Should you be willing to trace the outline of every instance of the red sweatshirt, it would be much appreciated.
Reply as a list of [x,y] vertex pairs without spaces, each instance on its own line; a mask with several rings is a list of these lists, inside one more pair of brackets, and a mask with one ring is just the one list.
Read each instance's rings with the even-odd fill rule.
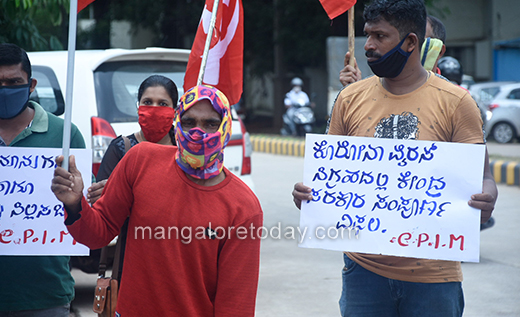
[[259,267],[260,238],[263,214],[258,200],[252,191],[237,177],[224,168],[226,179],[217,185],[209,187],[200,186],[189,180],[173,159],[178,148],[142,142],[131,149],[116,167],[106,185],[102,198],[91,208],[84,198],[82,202],[81,218],[67,228],[77,241],[95,249],[107,245],[118,233],[126,218],[130,216],[122,279],[117,306],[117,311],[121,317],[134,316],[241,316],[254,316]]

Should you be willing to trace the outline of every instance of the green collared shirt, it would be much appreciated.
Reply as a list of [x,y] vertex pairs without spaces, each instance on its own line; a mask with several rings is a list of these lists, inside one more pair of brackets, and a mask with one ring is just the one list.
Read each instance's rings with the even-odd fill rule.
[[[34,117],[30,124],[19,135],[18,134],[8,146],[25,147],[61,148],[62,146],[63,126],[64,120],[46,111],[36,102],[30,101],[29,107],[33,108],[35,111]],[[70,148],[85,148],[85,143],[83,137],[76,126],[72,123],[71,132],[71,137]],[[0,137],[0,146],[6,146],[5,142]]]
[[[68,256],[0,256],[0,304],[0,311],[11,311],[45,309],[64,305],[71,302],[74,295],[74,280],[70,272]],[[61,148],[64,120],[52,114],[47,112],[38,104],[31,101],[29,106],[35,110],[33,121],[8,145],[12,147],[30,147]],[[71,126],[71,148],[85,148],[84,140],[76,125]],[[0,139],[0,146],[6,146],[5,142]]]

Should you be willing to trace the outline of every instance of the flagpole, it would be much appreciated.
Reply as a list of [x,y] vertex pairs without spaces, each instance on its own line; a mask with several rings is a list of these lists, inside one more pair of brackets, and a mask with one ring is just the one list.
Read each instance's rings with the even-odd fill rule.
[[77,0],[70,0],[69,23],[68,46],[67,80],[66,81],[66,94],[65,103],[64,120],[63,135],[62,152],[64,159],[62,167],[68,170],[69,166],[69,161],[68,159],[70,150],[71,128],[71,114],[73,90],[74,68],[75,49],[77,24]]
[[348,11],[348,47],[350,55],[349,62],[349,66],[350,64],[353,68],[354,67],[355,49],[355,37],[354,16],[354,5],[352,5],[352,6]]
[[214,28],[215,27],[217,11],[218,10],[219,0],[214,0],[211,19],[210,21],[210,25],[207,36],[201,63],[201,68],[200,68],[197,82],[197,86],[202,84],[208,57],[211,42]]

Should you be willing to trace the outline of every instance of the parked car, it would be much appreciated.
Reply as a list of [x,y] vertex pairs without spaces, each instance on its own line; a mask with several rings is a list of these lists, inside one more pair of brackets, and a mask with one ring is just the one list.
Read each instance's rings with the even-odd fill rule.
[[[136,107],[138,87],[143,80],[153,74],[159,74],[171,78],[176,84],[179,90],[179,96],[183,95],[183,80],[190,51],[182,49],[147,48],[130,50],[118,49],[77,51],[75,55],[75,67],[72,110],[72,121],[81,131],[88,149],[92,149],[93,160],[92,173],[96,175],[101,161],[110,142],[118,135],[128,135],[139,130],[138,119]],[[31,95],[31,99],[37,101],[47,110],[59,116],[63,115],[67,68],[67,51],[49,51],[47,52],[32,52],[28,53],[33,68],[33,76],[38,82],[35,90]],[[254,190],[251,174],[251,161],[252,145],[246,128],[234,109],[232,109],[232,136],[225,150],[225,165],[229,170],[237,175]],[[84,271],[92,273],[97,272],[99,254],[91,255],[90,259],[74,257],[71,262]]]
[[485,126],[487,122],[487,117],[488,105],[499,92],[501,86],[514,83],[515,82],[509,81],[493,81],[491,82],[486,82],[476,83],[471,85],[468,90],[469,92],[476,102],[478,106]]
[[483,102],[489,104],[492,100],[498,93],[500,91],[500,87],[506,85],[516,83],[512,81],[491,81],[489,82],[481,82],[473,84],[469,88],[470,93],[477,103],[482,101]]
[[520,83],[514,83],[516,84],[511,84],[500,86],[500,91],[497,93],[488,106],[486,129],[489,135],[496,141],[500,143],[509,143],[519,138],[520,134]]

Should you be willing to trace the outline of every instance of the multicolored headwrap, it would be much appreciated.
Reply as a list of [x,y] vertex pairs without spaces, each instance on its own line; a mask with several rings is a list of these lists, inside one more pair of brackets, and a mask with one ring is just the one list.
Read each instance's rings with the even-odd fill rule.
[[[190,89],[181,97],[175,120],[175,133],[178,149],[175,159],[183,171],[193,177],[200,179],[209,179],[220,174],[223,168],[223,151],[231,136],[232,119],[228,99],[222,92],[213,87],[205,85],[200,85]],[[198,102],[205,99],[209,100],[216,112],[220,114],[222,120],[217,132],[211,133],[207,133],[203,130],[197,127],[193,128],[186,132],[182,130],[181,118],[186,111]]]

